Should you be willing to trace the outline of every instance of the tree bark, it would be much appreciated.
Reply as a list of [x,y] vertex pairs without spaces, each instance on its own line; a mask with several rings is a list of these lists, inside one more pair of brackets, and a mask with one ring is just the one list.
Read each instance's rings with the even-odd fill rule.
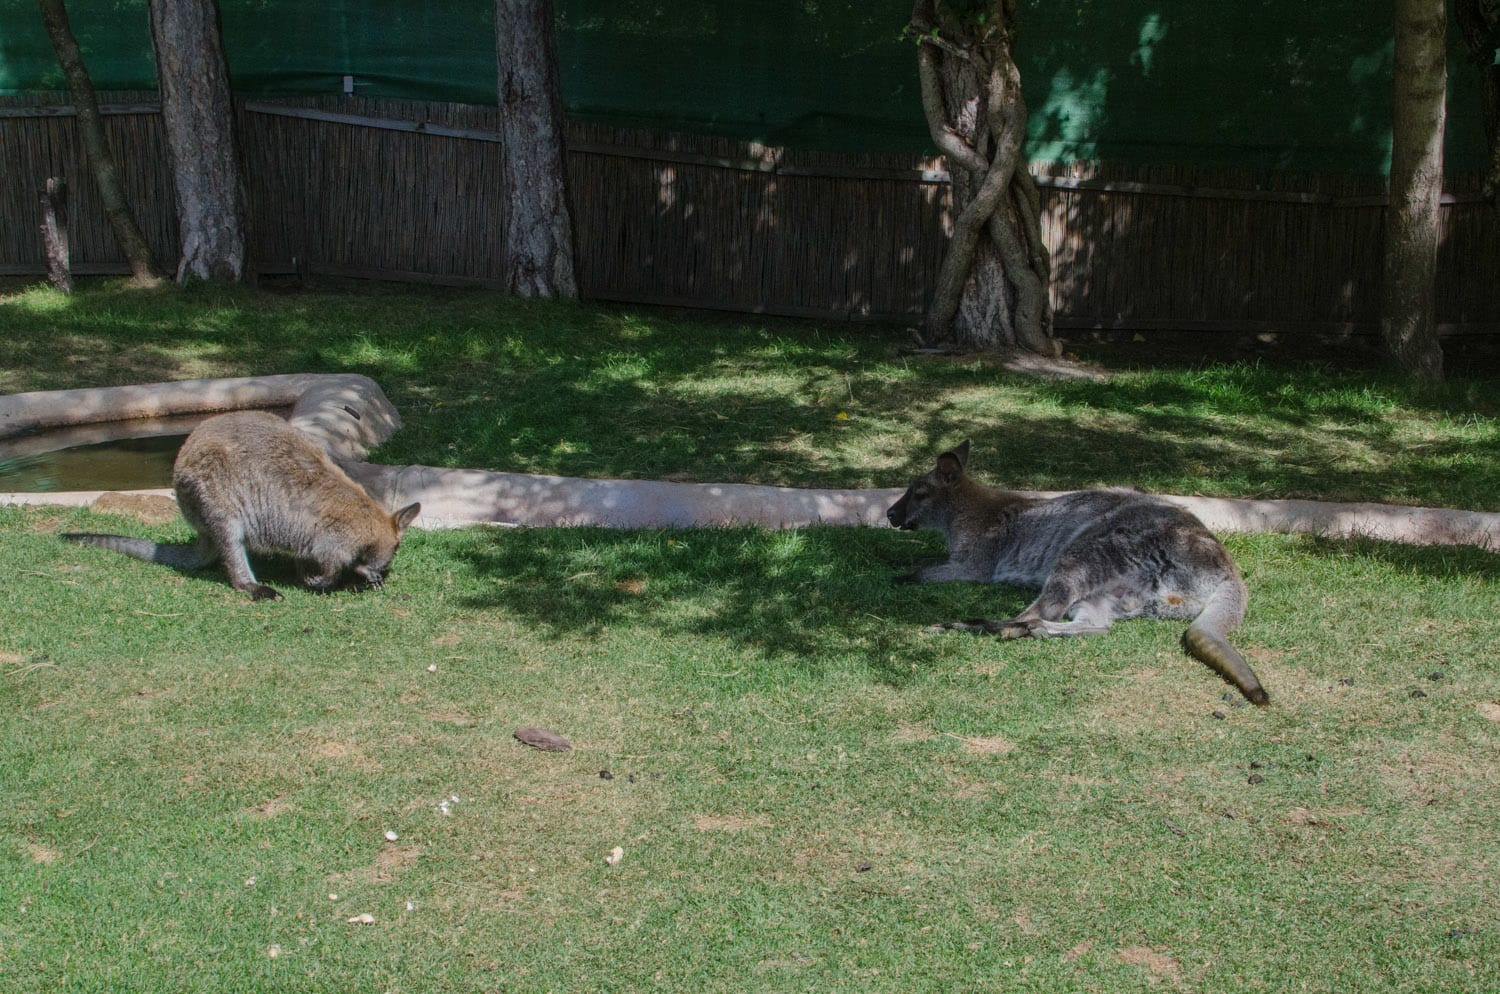
[[1419,381],[1436,382],[1442,380],[1442,353],[1435,322],[1435,289],[1439,230],[1446,87],[1446,13],[1444,0],[1396,0],[1394,85],[1392,143],[1381,302],[1381,329],[1385,343],[1395,361]]
[[239,282],[246,271],[246,196],[240,163],[227,65],[224,55],[217,0],[150,0],[149,6],[164,124],[171,158],[176,198],[180,253],[175,279],[180,283],[190,278]]
[[47,268],[48,280],[55,288],[64,293],[71,293],[73,288],[70,266],[70,252],[67,205],[67,189],[65,181],[60,178],[49,178],[39,193],[43,214],[42,231]]
[[924,111],[932,138],[947,158],[952,182],[952,233],[924,322],[924,337],[931,341],[952,341],[966,349],[987,350],[1017,348],[1048,355],[1056,354],[1050,302],[1050,258],[1040,231],[1040,199],[1023,157],[1028,117],[1013,52],[1018,20],[1016,0],[994,0],[959,14],[944,0],[916,0],[908,33],[918,44],[918,65]]
[[1483,184],[1483,193],[1493,207],[1500,211],[1500,0],[1454,0],[1454,15],[1457,25],[1480,75],[1480,90],[1481,106],[1489,153],[1487,172]]
[[112,154],[105,136],[97,98],[79,46],[73,33],[63,0],[39,0],[43,21],[67,82],[77,119],[82,146],[118,246],[125,256],[137,284],[153,284],[158,282],[150,250],[126,198]]
[[506,209],[503,246],[506,286],[522,297],[577,297],[572,223],[567,192],[564,125],[557,58],[555,22],[551,0],[496,0],[496,42]]

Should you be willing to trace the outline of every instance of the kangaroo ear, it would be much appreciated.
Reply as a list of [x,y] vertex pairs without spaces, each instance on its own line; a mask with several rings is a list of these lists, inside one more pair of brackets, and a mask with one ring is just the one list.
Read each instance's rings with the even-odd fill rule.
[[951,485],[961,478],[967,465],[970,443],[968,439],[952,450],[945,452],[938,457],[936,472],[939,481],[945,485]]
[[946,452],[939,456],[935,473],[939,483],[946,486],[954,484],[962,477],[964,470],[963,463],[954,452]]
[[392,520],[399,536],[420,513],[421,507],[420,503],[412,503],[392,515]]

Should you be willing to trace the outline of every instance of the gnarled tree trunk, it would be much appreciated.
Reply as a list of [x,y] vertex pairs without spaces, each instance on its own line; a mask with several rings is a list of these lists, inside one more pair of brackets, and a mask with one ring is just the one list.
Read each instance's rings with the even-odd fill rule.
[[1435,322],[1435,290],[1443,166],[1446,84],[1446,12],[1444,0],[1396,0],[1392,151],[1386,219],[1381,306],[1381,332],[1391,356],[1417,380],[1434,382],[1442,380],[1442,353]]
[[126,198],[112,154],[105,136],[97,97],[70,22],[63,0],[39,0],[43,21],[68,85],[75,112],[84,153],[118,246],[126,258],[136,283],[153,284],[158,282],[150,250]]
[[149,6],[164,124],[171,157],[179,230],[180,256],[175,276],[179,283],[190,277],[231,282],[241,281],[246,269],[245,199],[228,73],[223,49],[217,0],[151,0]]
[[556,49],[556,33],[551,0],[496,0],[496,42],[506,209],[504,238],[505,278],[509,289],[521,296],[576,298],[578,293],[574,270],[574,238],[567,194],[564,127]]
[[1056,354],[1050,299],[1050,257],[1040,231],[1040,198],[1024,157],[1028,115],[1012,50],[1018,24],[1016,0],[989,0],[971,5],[941,0],[916,0],[907,34],[918,43],[918,65],[924,111],[932,138],[947,159],[952,180],[952,233],[924,323],[924,337],[931,342],[950,342],[970,350],[1017,348],[1048,355]]

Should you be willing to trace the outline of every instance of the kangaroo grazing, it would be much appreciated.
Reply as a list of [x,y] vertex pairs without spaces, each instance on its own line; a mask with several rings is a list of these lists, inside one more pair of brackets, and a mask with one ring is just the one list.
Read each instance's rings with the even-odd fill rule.
[[315,442],[281,418],[268,412],[246,411],[215,416],[201,423],[186,439],[174,463],[172,484],[182,514],[198,533],[192,544],[159,544],[143,539],[105,534],[69,533],[63,539],[97,546],[183,570],[198,570],[222,559],[233,587],[258,600],[280,598],[277,590],[258,582],[249,565],[248,552],[283,552],[298,558],[304,583],[319,591],[337,586],[347,570],[378,588],[397,551],[403,532],[421,510],[416,502],[390,515],[354,481]]
[[903,530],[930,528],[942,531],[948,548],[948,560],[919,570],[897,582],[961,581],[1003,583],[1041,589],[1036,599],[1013,619],[945,623],[936,627],[999,635],[1003,638],[1066,636],[1108,632],[1116,620],[1141,617],[1193,619],[1183,638],[1189,651],[1258,705],[1268,704],[1269,697],[1245,659],[1228,642],[1225,635],[1242,621],[1249,597],[1238,568],[1221,542],[1193,514],[1155,497],[1128,490],[1082,490],[1052,498],[1036,498],[985,486],[965,476],[970,445],[968,441],[939,456],[934,471],[914,479],[905,494],[886,512],[891,525]]

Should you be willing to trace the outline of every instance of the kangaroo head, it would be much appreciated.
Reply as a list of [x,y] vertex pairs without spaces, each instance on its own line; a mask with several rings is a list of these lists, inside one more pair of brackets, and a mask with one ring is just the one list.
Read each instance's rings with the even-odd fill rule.
[[970,446],[968,439],[957,447],[940,455],[934,469],[926,475],[914,478],[904,495],[888,509],[887,516],[892,526],[904,530],[913,530],[925,527],[941,527],[952,514],[955,490],[962,479],[967,464]]
[[380,587],[399,548],[402,535],[407,527],[420,511],[420,503],[413,503],[389,516],[390,531],[362,548],[351,567],[354,573],[375,587]]

